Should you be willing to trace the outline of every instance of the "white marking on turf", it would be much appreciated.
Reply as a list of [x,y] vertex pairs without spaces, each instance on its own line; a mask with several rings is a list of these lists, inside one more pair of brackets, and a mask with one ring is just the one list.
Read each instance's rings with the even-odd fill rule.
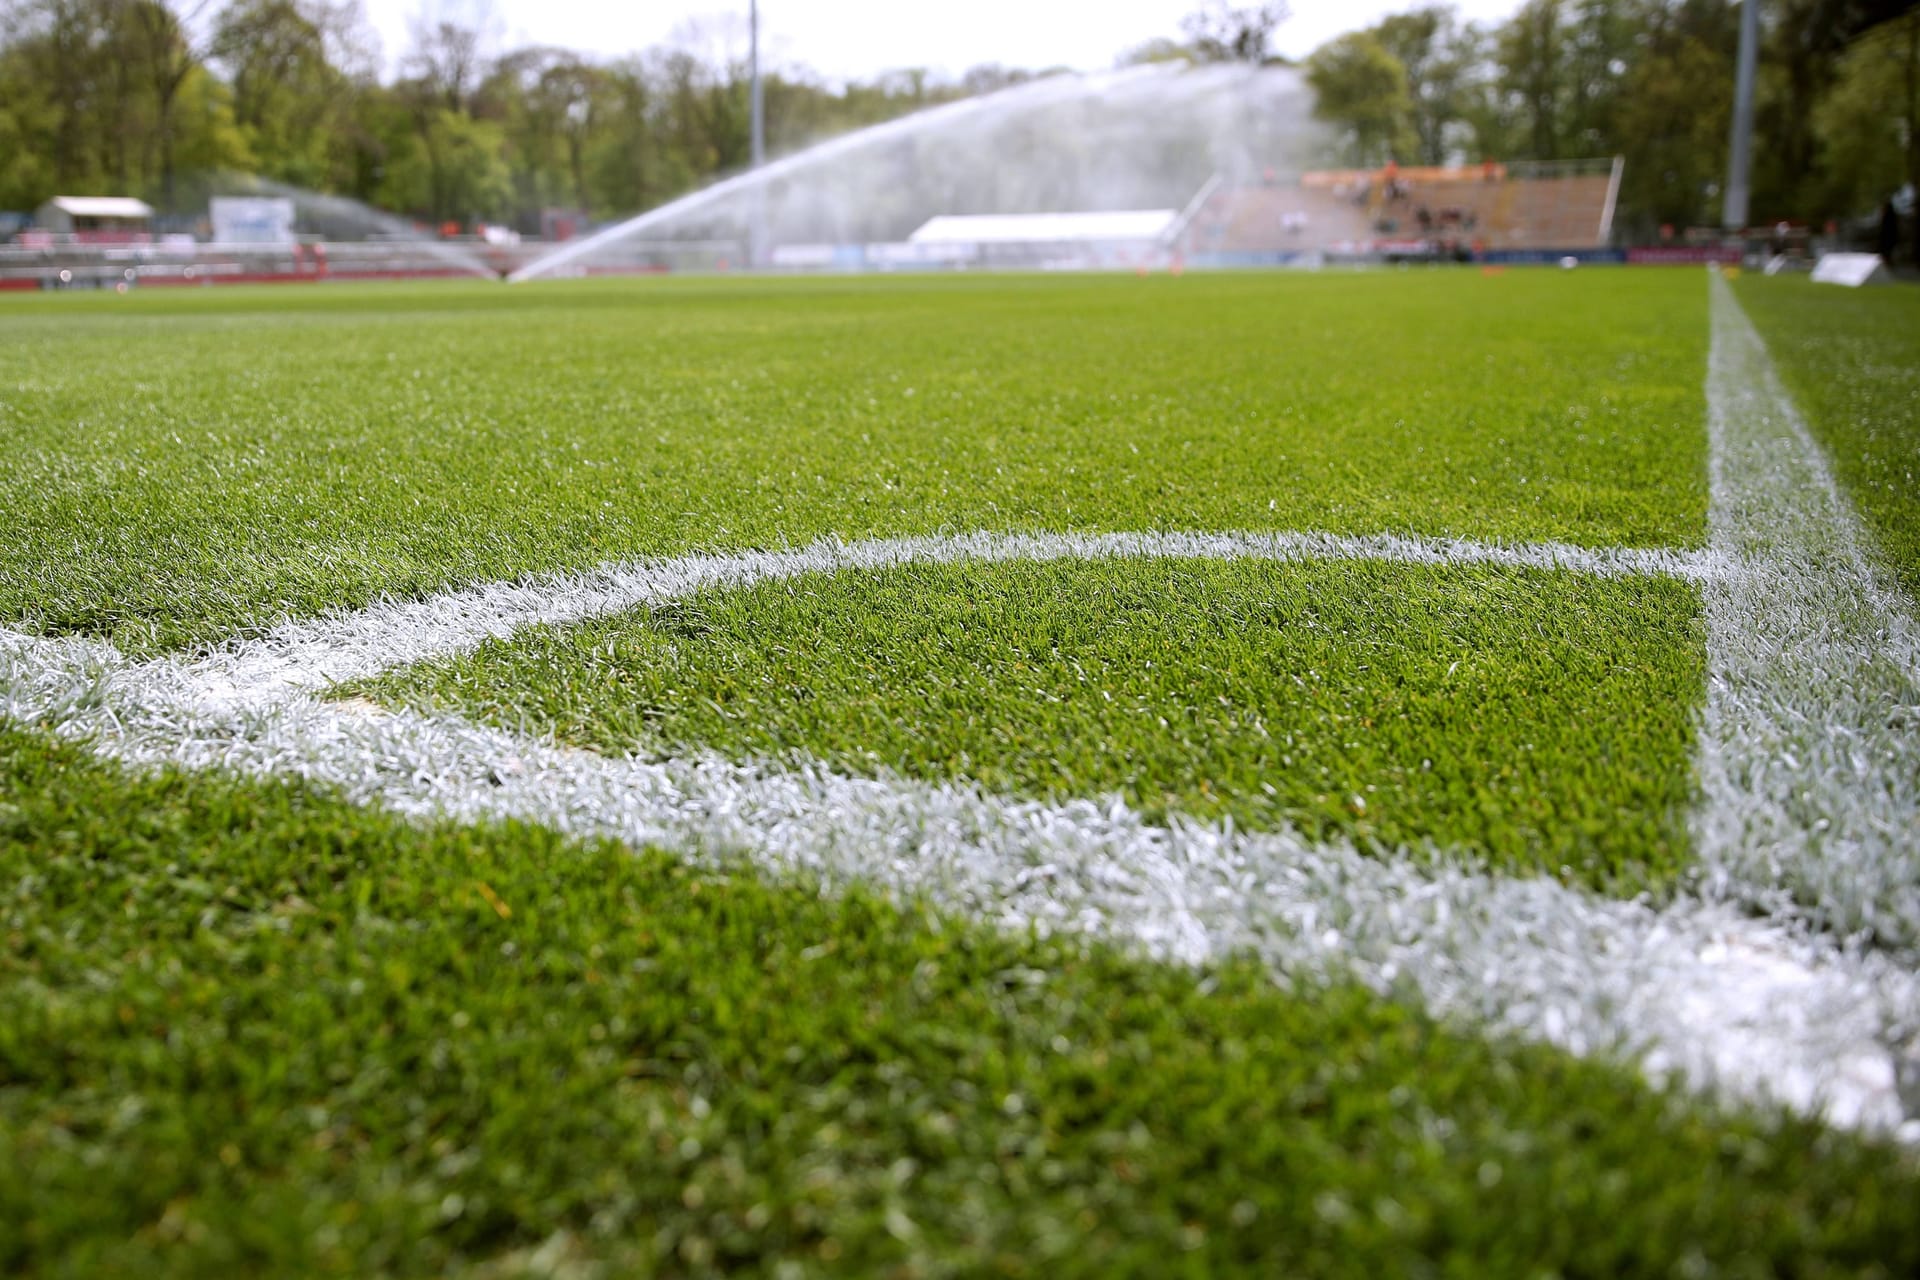
[[1436,566],[1482,565],[1581,572],[1600,576],[1663,575],[1701,582],[1717,573],[1717,560],[1707,552],[1587,548],[1558,543],[1509,544],[1387,535],[1358,536],[1308,532],[1124,532],[1075,534],[975,534],[892,538],[850,543],[827,539],[797,549],[689,556],[663,561],[608,565],[587,572],[472,587],[418,601],[384,602],[344,616],[281,625],[264,636],[218,649],[195,666],[196,678],[235,694],[270,696],[288,688],[312,689],[465,650],[530,626],[575,623],[712,587],[743,587],[762,580],[845,570],[877,570],[924,563],[1034,561],[1136,557],[1268,560],[1282,562],[1360,560]]
[[[490,586],[280,630],[199,660],[130,664],[105,645],[0,634],[0,714],[52,727],[124,762],[305,778],[418,818],[524,818],[576,834],[657,843],[698,860],[734,860],[816,875],[829,885],[871,882],[1017,928],[1035,924],[1109,936],[1188,963],[1251,951],[1284,980],[1354,977],[1380,991],[1414,993],[1436,1012],[1585,1052],[1622,1050],[1649,1070],[1920,1139],[1901,1094],[1920,1082],[1920,980],[1898,958],[1809,926],[1907,920],[1893,884],[1891,915],[1871,902],[1875,887],[1899,871],[1912,791],[1895,776],[1910,758],[1874,716],[1900,713],[1898,672],[1912,673],[1912,622],[1866,561],[1850,516],[1723,286],[1714,286],[1715,347],[1708,387],[1713,417],[1713,541],[1708,553],[1614,552],[1289,534],[980,536],[902,540],[637,565],[516,586]],[[654,763],[604,758],[453,720],[323,703],[308,691],[541,623],[577,620],[698,589],[795,573],[971,558],[1011,560],[1126,554],[1511,564],[1602,573],[1671,573],[1704,583],[1714,676],[1702,746],[1707,893],[1662,906],[1602,899],[1543,878],[1492,877],[1457,859],[1361,856],[1348,846],[1186,823],[1152,827],[1117,801],[1027,804],[956,787],[691,759]],[[1834,768],[1811,776],[1794,750],[1810,739],[1868,783],[1864,800],[1840,796]],[[1822,675],[1827,660],[1844,663],[1837,685]],[[1851,734],[1861,759],[1832,750]]]
[[1665,908],[1600,898],[1546,879],[1494,877],[1447,857],[1383,859],[1281,833],[1248,834],[1217,824],[1150,825],[1118,801],[1016,802],[965,787],[840,776],[816,767],[776,771],[709,757],[649,763],[568,750],[457,720],[325,702],[302,692],[270,700],[216,694],[169,660],[136,666],[97,644],[0,636],[5,715],[51,727],[125,763],[306,779],[413,817],[478,821],[518,817],[573,834],[658,844],[695,860],[814,875],[830,887],[869,882],[1005,926],[1075,930],[1138,945],[1154,956],[1191,963],[1251,952],[1290,984],[1353,977],[1381,992],[1414,995],[1438,1014],[1549,1042],[1575,1052],[1618,1051],[1638,1057],[1649,1071],[1825,1113],[1839,1123],[1892,1129],[1904,1121],[1887,1034],[1920,1018],[1920,983],[1886,957],[1844,948],[1795,926],[1750,919],[1733,907],[1685,900]]
[[1920,653],[1912,605],[1866,551],[1872,543],[1780,382],[1761,340],[1717,272],[1712,277],[1712,341],[1708,379],[1711,473],[1710,545],[1742,570],[1703,579],[1710,680],[1698,747],[1703,803],[1695,814],[1692,837],[1712,894],[1841,933],[1861,932],[1899,949],[1920,947]]

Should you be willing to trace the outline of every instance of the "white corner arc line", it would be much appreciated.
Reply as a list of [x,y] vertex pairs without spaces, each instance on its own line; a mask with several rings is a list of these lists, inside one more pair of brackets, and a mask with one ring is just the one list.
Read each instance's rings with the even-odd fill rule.
[[846,570],[880,570],[918,564],[1124,558],[1253,559],[1287,562],[1358,560],[1432,566],[1481,565],[1578,572],[1599,576],[1661,575],[1701,582],[1723,571],[1719,558],[1709,551],[1590,548],[1560,543],[1499,543],[1392,535],[1347,535],[1319,532],[1116,532],[1108,533],[989,533],[889,538],[848,543],[826,538],[794,549],[703,555],[606,565],[585,572],[548,575],[523,582],[483,584],[414,601],[383,602],[343,616],[282,624],[261,636],[213,650],[193,665],[194,679],[239,698],[274,696],[292,689],[314,689],[467,649],[531,626],[577,623],[712,587],[738,588],[769,579]]
[[573,835],[657,844],[696,861],[815,876],[830,887],[869,883],[1003,926],[1070,930],[1120,941],[1158,957],[1192,964],[1250,952],[1288,984],[1347,979],[1418,999],[1439,1016],[1551,1043],[1576,1053],[1623,1052],[1652,1074],[1827,1114],[1834,1122],[1920,1136],[1900,1102],[1903,1050],[1888,1037],[1920,1020],[1920,981],[1891,961],[1728,906],[1685,899],[1663,908],[1597,897],[1544,878],[1495,877],[1448,858],[1366,857],[1345,843],[1313,844],[1287,832],[1250,834],[1213,824],[1150,825],[1116,799],[1051,804],[1003,800],[968,787],[844,777],[820,768],[769,770],[710,757],[653,763],[602,757],[455,720],[325,702],[305,693],[243,703],[196,687],[175,663],[130,664],[99,644],[0,636],[0,715],[43,724],[133,767],[214,768],[264,777],[298,777],[417,819],[524,819]]

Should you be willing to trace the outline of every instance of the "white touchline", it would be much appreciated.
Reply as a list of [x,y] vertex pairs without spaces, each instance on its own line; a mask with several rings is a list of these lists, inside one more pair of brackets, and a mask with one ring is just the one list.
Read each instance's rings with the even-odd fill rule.
[[1868,555],[1869,538],[1781,384],[1761,341],[1718,273],[1711,276],[1713,326],[1708,385],[1711,474],[1710,546],[1743,570],[1703,580],[1710,681],[1698,748],[1703,801],[1693,823],[1694,846],[1709,876],[1706,892],[1841,933],[1870,932],[1878,941],[1910,952],[1920,947],[1920,652],[1912,605]]
[[[1920,1087],[1920,981],[1897,951],[1875,951],[1812,927],[1838,911],[1814,893],[1827,879],[1791,879],[1795,896],[1766,893],[1765,874],[1795,875],[1800,844],[1744,861],[1723,838],[1745,793],[1725,780],[1773,774],[1745,762],[1721,686],[1776,640],[1768,621],[1783,564],[1802,575],[1872,572],[1863,558],[1809,567],[1790,524],[1767,514],[1768,488],[1720,456],[1736,433],[1725,337],[1732,300],[1716,285],[1714,354],[1708,388],[1714,419],[1713,543],[1707,553],[1616,552],[1290,534],[1000,535],[897,540],[684,560],[469,591],[289,628],[200,658],[133,664],[102,644],[0,634],[0,715],[53,727],[131,765],[206,768],[315,780],[352,799],[425,819],[525,818],[574,834],[659,844],[685,856],[886,886],[989,921],[1085,931],[1138,945],[1155,956],[1191,963],[1251,951],[1285,982],[1354,977],[1379,991],[1412,994],[1439,1014],[1584,1052],[1625,1051],[1649,1070],[1920,1140],[1920,1121],[1902,1097]],[[1699,581],[1707,597],[1713,683],[1702,747],[1705,890],[1662,907],[1604,899],[1543,878],[1494,877],[1447,856],[1378,858],[1280,833],[1252,834],[1201,824],[1148,825],[1115,799],[1042,805],[894,778],[852,779],[818,768],[776,770],[705,757],[653,763],[605,758],[454,720],[326,702],[313,695],[329,683],[464,648],[534,623],[573,621],[700,588],[793,573],[975,557],[1002,560],[1125,555],[1387,559],[1415,563],[1523,564],[1595,573],[1670,573]],[[1775,712],[1832,719],[1831,692],[1811,681],[1775,690]],[[1759,556],[1740,522],[1750,507],[1783,554]],[[1880,789],[1864,820],[1899,819],[1900,789]],[[1912,634],[1896,597],[1878,593],[1875,608]],[[1828,502],[1845,507],[1822,472]]]

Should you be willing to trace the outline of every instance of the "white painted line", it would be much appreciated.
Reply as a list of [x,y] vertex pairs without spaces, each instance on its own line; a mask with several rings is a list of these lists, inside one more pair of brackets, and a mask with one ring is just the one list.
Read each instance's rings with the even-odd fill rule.
[[221,648],[195,664],[194,678],[236,697],[272,696],[289,689],[313,689],[472,648],[533,625],[562,625],[600,617],[711,587],[741,587],[770,578],[962,561],[1032,561],[1134,557],[1272,560],[1282,562],[1360,560],[1425,565],[1485,565],[1573,571],[1601,576],[1666,575],[1699,582],[1715,575],[1719,564],[1711,553],[1644,549],[1596,549],[1556,543],[1508,544],[1386,535],[1360,536],[1310,532],[1122,532],[1078,534],[974,534],[883,539],[851,543],[825,539],[797,549],[710,555],[606,566],[585,573],[549,576],[522,583],[486,584],[417,601],[385,602],[345,616],[281,625],[264,636]]
[[1707,893],[1841,933],[1864,932],[1885,946],[1920,948],[1920,656],[1912,605],[1867,552],[1872,543],[1776,375],[1763,344],[1718,273],[1712,273],[1712,350],[1707,384],[1711,441],[1710,545],[1744,570],[1703,579],[1710,681],[1700,737],[1699,770],[1704,800],[1692,823],[1695,848],[1707,873]]
[[1251,835],[1208,824],[1149,825],[1116,800],[1047,804],[1010,801],[963,787],[841,777],[819,768],[776,771],[706,757],[655,764],[604,758],[461,722],[323,702],[303,692],[240,702],[198,686],[175,663],[119,663],[98,646],[0,636],[0,673],[10,718],[46,724],[124,763],[310,779],[355,800],[423,818],[524,819],[575,834],[658,844],[692,859],[814,875],[831,887],[871,883],[1018,930],[1035,924],[1113,938],[1163,958],[1194,963],[1250,951],[1289,984],[1352,977],[1379,991],[1415,996],[1438,1014],[1587,1053],[1613,1050],[1637,1056],[1649,1071],[1826,1113],[1838,1123],[1896,1130],[1906,1122],[1891,1031],[1920,1024],[1920,982],[1886,957],[1848,950],[1799,928],[1752,919],[1732,907],[1685,900],[1664,909],[1596,897],[1545,879],[1492,877],[1456,861],[1366,857],[1342,843],[1315,845],[1288,833]]

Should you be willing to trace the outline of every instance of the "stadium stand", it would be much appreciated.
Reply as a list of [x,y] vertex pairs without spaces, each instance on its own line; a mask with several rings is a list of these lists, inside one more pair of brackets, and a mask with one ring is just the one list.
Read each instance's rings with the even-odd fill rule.
[[1455,249],[1483,252],[1597,249],[1608,244],[1621,169],[1617,160],[1545,165],[1485,165],[1454,169],[1439,168],[1313,171],[1288,184],[1268,182],[1216,189],[1193,219],[1182,244],[1185,252],[1199,257],[1273,254],[1436,255]]
[[1367,210],[1328,190],[1303,187],[1256,186],[1221,190],[1213,195],[1194,220],[1189,232],[1191,252],[1299,252],[1321,250],[1339,243],[1370,239],[1372,222]]
[[1612,183],[1607,175],[1569,175],[1519,179],[1509,185],[1511,203],[1505,212],[1499,240],[1489,242],[1497,247],[1528,248],[1576,248],[1604,246],[1610,235]]

